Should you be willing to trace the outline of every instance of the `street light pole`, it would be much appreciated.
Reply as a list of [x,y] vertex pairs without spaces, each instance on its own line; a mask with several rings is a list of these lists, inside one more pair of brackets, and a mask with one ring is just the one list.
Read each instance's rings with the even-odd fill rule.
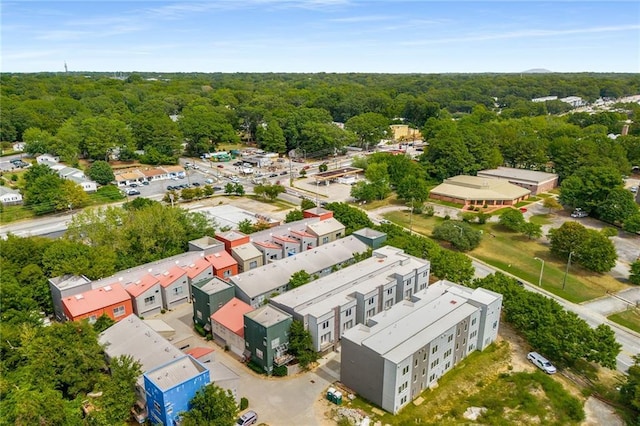
[[533,258],[541,262],[541,269],[539,279],[539,287],[543,286],[542,285],[542,281],[544,269],[544,265],[545,263],[543,259],[536,257]]
[[563,290],[565,289],[567,277],[569,269],[571,262],[572,256],[574,253],[572,250],[569,254],[569,255],[564,276],[563,280],[562,289]]

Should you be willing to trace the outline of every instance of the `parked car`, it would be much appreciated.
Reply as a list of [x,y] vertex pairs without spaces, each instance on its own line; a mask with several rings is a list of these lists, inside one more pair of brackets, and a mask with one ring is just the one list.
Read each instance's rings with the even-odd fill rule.
[[131,183],[130,182],[129,187],[134,188],[138,186],[138,184],[136,183]]
[[287,171],[283,171],[279,174],[282,175],[286,175],[289,173]]
[[195,187],[199,187],[200,185],[200,183],[196,182],[195,181],[192,185]]
[[230,178],[231,182],[235,183],[239,183],[240,181],[238,177],[234,176]]
[[580,208],[576,208],[571,214],[571,217],[576,218],[583,218],[588,216],[588,213]]
[[557,372],[556,367],[551,364],[548,360],[541,355],[536,352],[531,352],[527,355],[527,359],[539,368],[544,371],[548,374],[553,374]]
[[277,177],[278,175],[277,173],[273,173],[268,176],[270,178]]
[[140,195],[140,191],[136,189],[129,189],[127,192],[127,194],[131,196],[132,195]]
[[249,411],[239,417],[236,422],[236,425],[241,426],[248,426],[253,425],[257,423],[258,418],[257,414],[253,411]]
[[142,181],[142,185],[149,185],[149,181],[145,180],[146,181]]
[[637,193],[638,190],[638,186],[632,186],[630,189],[631,192],[633,193]]
[[223,189],[222,187],[218,186],[214,186],[213,188],[214,192],[217,191],[222,191]]
[[175,189],[174,186],[169,185],[166,189],[168,190],[166,191],[171,191]]
[[205,180],[205,183],[208,184],[212,184],[214,182],[213,179],[209,178]]
[[224,165],[220,164],[218,164],[217,167],[220,168],[224,168]]

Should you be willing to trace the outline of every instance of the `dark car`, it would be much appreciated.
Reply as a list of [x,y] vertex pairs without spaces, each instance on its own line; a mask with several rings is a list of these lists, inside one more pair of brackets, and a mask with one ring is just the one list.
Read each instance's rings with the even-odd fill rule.
[[142,185],[149,185],[149,181],[146,181],[146,180],[142,182]]
[[134,188],[138,186],[138,184],[136,183],[131,183],[130,182],[129,187]]
[[213,189],[215,191],[222,191],[223,189],[222,187],[218,186],[214,186]]
[[286,175],[289,173],[286,171],[284,171],[279,174],[281,175]]
[[218,164],[217,167],[220,168],[224,168],[224,165],[220,164]]
[[173,186],[167,186],[167,191],[171,191],[175,189]]
[[233,166],[242,166],[243,163],[240,161],[236,161],[238,162],[233,163]]
[[195,183],[191,184],[195,187],[199,187],[201,184],[197,182],[193,182]]
[[135,189],[131,189],[126,193],[131,196],[132,195],[140,195],[140,191]]
[[279,175],[276,173],[272,173],[274,174],[271,174],[267,177],[271,178],[276,177]]

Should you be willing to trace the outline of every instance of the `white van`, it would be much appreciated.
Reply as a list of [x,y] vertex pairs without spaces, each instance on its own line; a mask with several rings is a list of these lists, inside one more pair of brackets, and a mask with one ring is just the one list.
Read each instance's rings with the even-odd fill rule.
[[527,359],[539,368],[549,374],[553,374],[557,371],[555,366],[554,366],[545,358],[541,355],[536,352],[531,352],[527,355]]
[[245,426],[254,425],[257,421],[258,418],[256,413],[253,411],[248,411],[237,419],[236,424],[238,426]]

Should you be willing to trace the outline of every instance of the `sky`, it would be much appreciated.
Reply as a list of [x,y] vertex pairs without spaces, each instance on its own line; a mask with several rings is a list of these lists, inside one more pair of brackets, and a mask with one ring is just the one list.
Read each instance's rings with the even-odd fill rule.
[[69,71],[146,72],[362,72],[385,73],[440,73],[521,72],[533,69],[544,69],[555,72],[640,72],[640,1],[483,1],[377,0],[212,0],[202,2],[141,0],[135,1],[0,1],[0,72],[64,71],[65,61]]

